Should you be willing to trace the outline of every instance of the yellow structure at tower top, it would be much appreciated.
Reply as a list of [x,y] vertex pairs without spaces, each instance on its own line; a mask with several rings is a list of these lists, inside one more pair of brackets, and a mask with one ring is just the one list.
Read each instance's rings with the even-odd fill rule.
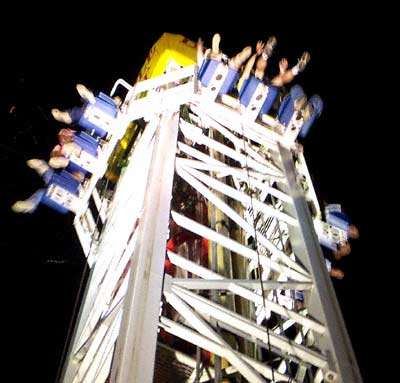
[[137,78],[137,81],[141,81],[164,74],[168,68],[174,69],[191,65],[196,63],[196,43],[190,40],[182,35],[169,33],[165,32],[155,44],[151,48],[141,69]]

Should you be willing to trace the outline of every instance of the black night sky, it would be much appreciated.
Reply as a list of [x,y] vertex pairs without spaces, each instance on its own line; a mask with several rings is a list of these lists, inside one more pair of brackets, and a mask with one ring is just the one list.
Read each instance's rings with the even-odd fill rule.
[[356,28],[349,19],[344,17],[327,25],[321,21],[289,30],[282,24],[265,22],[262,28],[247,31],[242,28],[234,32],[225,32],[217,26],[207,28],[208,32],[182,30],[169,28],[135,33],[133,25],[108,32],[113,36],[101,36],[95,29],[92,41],[87,30],[64,35],[66,25],[54,23],[50,38],[48,29],[14,37],[6,43],[2,72],[0,157],[3,183],[0,192],[0,249],[4,262],[3,314],[8,324],[3,327],[7,344],[3,350],[6,354],[9,373],[16,374],[12,382],[33,381],[54,383],[57,373],[85,264],[72,224],[72,215],[61,215],[43,206],[33,214],[15,214],[9,208],[16,200],[26,198],[41,185],[41,180],[24,162],[30,158],[48,158],[49,152],[56,142],[59,125],[50,115],[50,110],[56,107],[62,109],[76,105],[80,101],[74,85],[81,82],[90,88],[108,93],[118,77],[133,83],[151,47],[164,32],[182,34],[195,42],[200,35],[209,47],[214,31],[222,34],[221,47],[230,57],[247,45],[255,46],[258,39],[266,40],[273,33],[277,38],[278,44],[269,66],[270,73],[278,73],[277,60],[285,55],[293,66],[304,50],[310,51],[311,60],[306,70],[294,82],[301,84],[308,95],[319,93],[324,102],[324,111],[303,142],[305,155],[319,197],[329,202],[341,203],[360,230],[361,238],[353,242],[352,253],[340,263],[346,275],[343,280],[334,284],[357,359],[365,382],[372,381],[374,366],[373,355],[367,350],[373,346],[370,331],[371,302],[367,294],[374,266],[371,261],[377,256],[371,217],[365,203],[366,194],[370,193],[370,166],[365,159],[364,148],[374,146],[373,138],[365,133],[372,130],[374,123],[366,113],[360,95],[366,95],[369,90],[366,80],[365,57],[369,55],[370,36],[366,26]]

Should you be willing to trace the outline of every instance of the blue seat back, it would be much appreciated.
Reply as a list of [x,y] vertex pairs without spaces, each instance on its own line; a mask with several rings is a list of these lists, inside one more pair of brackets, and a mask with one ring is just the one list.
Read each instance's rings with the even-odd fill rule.
[[110,129],[110,126],[117,115],[118,111],[118,107],[112,98],[101,92],[96,96],[96,100],[95,104],[91,104],[88,102],[85,104],[83,113],[78,123],[82,128],[91,132],[94,131],[97,136],[101,137],[105,137]]
[[312,109],[312,113],[310,119],[307,120],[303,125],[298,135],[302,138],[306,137],[311,127],[317,118],[321,115],[323,108],[323,102],[320,96],[318,95],[313,95],[309,100],[310,105],[311,103]]
[[78,195],[80,182],[74,178],[70,173],[65,170],[55,171],[50,180],[48,184],[47,193],[44,194],[41,200],[41,203],[63,214],[67,214],[70,210],[68,207],[58,202],[54,198],[50,198],[49,193],[49,189],[51,191],[52,185],[56,185],[63,189],[63,194]]
[[305,95],[304,91],[300,85],[294,85],[291,89],[289,93],[283,99],[278,110],[278,119],[283,126],[287,126],[292,118],[295,111],[294,105],[296,100]]
[[67,172],[72,173],[77,172],[82,173],[84,177],[86,177],[88,173],[88,171],[86,169],[79,165],[71,161],[70,161],[68,165],[65,169]]
[[74,134],[72,138],[72,141],[82,148],[82,149],[90,154],[95,157],[97,157],[97,150],[99,143],[97,139],[83,131]]
[[[221,61],[213,59],[205,59],[199,71],[199,78],[201,83],[203,87],[208,87],[219,65],[225,65]],[[228,70],[225,78],[220,78],[223,83],[217,95],[227,94],[231,92],[239,77],[239,72],[232,68],[228,67]]]
[[348,234],[348,229],[350,224],[350,220],[348,216],[343,212],[342,212],[340,204],[330,204],[325,207],[325,212],[326,222],[333,226],[337,227],[347,232]]
[[[247,107],[250,103],[253,98],[263,97],[258,87],[263,82],[260,80],[253,76],[251,76],[245,81],[239,93],[239,99],[241,104]],[[260,110],[259,115],[268,114],[275,101],[277,97],[279,92],[277,87],[273,86],[267,86],[267,97],[262,105]],[[255,92],[259,93],[261,94],[255,94]]]

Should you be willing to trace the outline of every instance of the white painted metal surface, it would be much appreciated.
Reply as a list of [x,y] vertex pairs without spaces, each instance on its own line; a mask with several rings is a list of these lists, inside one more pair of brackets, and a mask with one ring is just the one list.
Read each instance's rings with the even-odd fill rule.
[[[197,67],[193,66],[136,84],[129,92],[119,123],[144,118],[146,126],[132,152],[105,213],[103,230],[94,241],[93,234],[83,223],[84,211],[77,213],[75,224],[91,269],[91,273],[64,365],[61,383],[152,382],[155,369],[157,341],[174,354],[176,360],[194,371],[191,375],[178,381],[193,381],[196,374],[203,381],[213,381],[215,370],[208,377],[202,369],[204,362],[195,359],[194,347],[199,347],[222,358],[222,373],[234,379],[234,374],[240,374],[250,382],[319,382],[358,383],[362,381],[313,225],[306,201],[316,198],[302,153],[298,153],[296,143],[269,129],[268,125],[250,120],[243,114],[205,96],[197,88]],[[206,214],[199,219],[197,206],[213,206],[226,230],[221,232],[210,224],[211,220]],[[185,239],[172,250],[166,250],[167,239],[174,234],[173,225]],[[234,275],[228,275],[224,266],[226,254],[230,256]],[[174,269],[164,276],[165,254]],[[181,188],[189,192],[186,200],[175,194]],[[211,258],[214,254],[219,270],[211,270]],[[208,257],[200,257],[199,242],[208,253]],[[295,291],[304,297],[302,304],[295,300]],[[228,297],[233,297],[236,304],[230,304]],[[218,132],[218,140],[210,132]],[[191,205],[192,195],[196,203]]]

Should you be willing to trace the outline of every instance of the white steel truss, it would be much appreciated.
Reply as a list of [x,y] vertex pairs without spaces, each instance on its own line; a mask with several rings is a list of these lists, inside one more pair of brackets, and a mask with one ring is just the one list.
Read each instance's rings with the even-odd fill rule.
[[[176,382],[214,381],[241,376],[249,382],[302,382],[357,383],[362,381],[315,231],[306,198],[319,208],[302,152],[298,152],[296,143],[278,134],[261,121],[251,121],[242,113],[203,95],[197,79],[197,66],[191,66],[137,84],[129,90],[118,124],[143,119],[146,124],[131,153],[110,200],[102,214],[103,226],[101,232],[84,222],[95,221],[89,209],[76,214],[75,225],[91,270],[60,380],[64,383],[119,383],[165,381],[172,372]],[[177,370],[160,372],[162,356],[168,354]],[[102,205],[101,194],[93,187],[94,196],[98,206]],[[175,239],[174,248],[166,250],[167,239]]]

